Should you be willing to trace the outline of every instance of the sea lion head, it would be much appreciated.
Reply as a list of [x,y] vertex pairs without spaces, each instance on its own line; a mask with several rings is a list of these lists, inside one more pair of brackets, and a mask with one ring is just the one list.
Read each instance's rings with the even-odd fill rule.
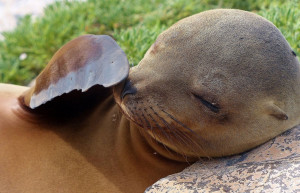
[[218,9],[200,13],[181,20],[159,35],[156,41],[151,47],[137,66],[131,69],[126,83],[114,88],[115,99],[126,116],[133,122],[140,126],[148,134],[157,141],[173,151],[192,157],[215,157],[235,154],[248,150],[265,142],[299,123],[300,107],[300,84],[299,61],[280,31],[269,21],[253,13],[239,10]]

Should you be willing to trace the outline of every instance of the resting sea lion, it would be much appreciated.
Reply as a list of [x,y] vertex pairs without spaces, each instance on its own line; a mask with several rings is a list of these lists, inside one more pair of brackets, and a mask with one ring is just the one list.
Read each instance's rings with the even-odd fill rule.
[[299,61],[284,38],[275,26],[261,17],[245,11],[220,9],[204,12],[181,20],[159,36],[138,66],[131,69],[128,76],[129,65],[124,53],[110,37],[88,35],[82,36],[68,43],[59,50],[37,78],[34,86],[30,88],[4,84],[0,84],[0,150],[0,192],[142,192],[150,185],[162,177],[180,171],[200,157],[220,157],[240,153],[255,147],[267,141],[299,123],[300,119],[300,84]]

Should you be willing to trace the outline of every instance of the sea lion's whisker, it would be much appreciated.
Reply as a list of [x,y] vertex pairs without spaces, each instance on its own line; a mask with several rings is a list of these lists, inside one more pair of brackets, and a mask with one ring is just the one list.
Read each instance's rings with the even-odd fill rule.
[[173,140],[172,137],[168,138],[172,143],[172,144],[176,145],[177,148],[180,149],[180,146],[178,146],[178,139],[180,142],[180,144],[185,143],[187,145],[188,145],[186,141],[181,138],[181,137],[176,134],[176,132],[175,132],[171,129],[169,128],[169,124],[158,116],[163,123],[170,132],[170,134],[172,134],[176,139],[176,141]]
[[[138,129],[142,136],[143,135],[145,138],[146,136],[145,137],[146,133],[148,135],[150,134],[147,132],[144,131],[146,130],[142,129]],[[143,115],[142,116],[144,120],[145,120],[147,125],[145,126],[143,121],[141,125],[143,127],[141,128],[146,128],[144,127],[148,128],[147,119],[146,121]]]
[[191,132],[192,133],[194,133],[192,134],[198,136],[196,137],[202,140],[205,140],[203,138],[194,131],[188,127],[180,121],[178,120],[173,116],[169,113],[162,109],[160,110],[168,115],[166,116],[168,116],[173,120],[183,127],[184,128]]
[[[178,120],[173,116],[169,113],[165,111],[165,110],[161,108],[160,110],[163,112],[170,118],[180,125],[184,128],[191,132],[194,135],[200,140],[205,141],[203,138],[194,131]],[[202,144],[196,143],[200,146],[199,147],[204,154],[206,154],[206,157],[209,157],[207,153],[206,153],[204,149],[201,145]]]
[[141,122],[141,126],[142,124],[144,128],[144,122],[139,115],[137,116],[139,120]]
[[178,135],[175,129],[171,129],[170,126],[165,119],[163,119],[152,107],[151,109],[158,118],[160,119],[170,132],[171,133],[178,139],[184,143],[188,146],[189,146],[189,145],[186,140],[188,139],[184,139],[179,135]]
[[[159,141],[156,139],[156,135],[154,131],[153,133],[153,128],[149,121],[147,120],[143,112],[142,111],[142,115],[144,119],[148,124],[149,127],[146,128],[150,129],[156,142]],[[150,136],[151,136],[147,131],[146,133]]]
[[[172,139],[172,143],[176,146],[176,150],[177,149],[181,151],[179,152],[178,153],[183,156],[186,161],[188,162],[187,155],[184,153],[185,152],[180,150],[181,149],[181,148],[180,144],[185,145],[190,148],[191,144],[187,143],[191,141],[189,139],[185,140],[184,140],[180,134],[177,134],[176,129],[170,128],[172,126],[168,124],[165,120],[161,118],[161,121],[163,121],[163,123],[174,137],[176,138],[176,142],[175,143]],[[178,141],[179,139],[179,143]]]
[[[138,114],[131,110],[133,109],[129,108],[128,108],[130,112],[135,120],[137,119],[141,122],[139,124],[137,121],[137,124],[144,128],[145,126],[143,121],[140,117],[139,114]],[[144,129],[143,131],[143,133],[141,129],[139,129],[140,134],[145,137],[145,134],[146,133],[149,135],[147,132],[144,132]],[[147,125],[147,120],[145,120],[146,122]],[[143,117],[143,112],[142,115]]]
[[188,163],[187,156],[184,152],[185,151],[181,151],[182,148],[181,148],[180,144],[184,145],[190,149],[193,152],[197,154],[199,152],[195,150],[195,145],[197,150],[199,148],[200,151],[202,151],[202,147],[189,136],[187,135],[183,132],[178,129],[173,128],[169,128],[172,126],[162,117],[151,107],[150,108],[156,116],[160,119],[170,132],[177,140],[175,143],[172,139],[172,143],[176,146],[176,149],[180,150],[179,154],[183,156]]
[[[176,137],[177,141],[178,140],[178,137],[173,134],[177,134],[173,131],[171,131],[173,130],[169,128],[169,124],[160,116],[158,114],[152,107],[149,108],[153,111],[154,115],[158,117],[163,123],[174,137]],[[170,136],[166,134],[168,138],[169,142],[170,141],[179,148],[177,144],[179,143],[174,141],[173,140],[171,136],[170,138]],[[179,138],[179,140],[183,142],[184,143],[186,143],[185,140],[184,140],[181,138]],[[163,132],[165,133],[165,130],[164,129],[160,127]]]
[[203,147],[188,135],[184,132],[179,129],[175,128],[176,131],[181,135],[188,139],[188,142],[190,142],[188,145],[189,148],[190,146],[190,150],[195,153],[196,153],[196,155],[200,153],[196,150],[202,151],[203,153]]
[[[166,132],[162,129],[164,128],[161,128],[157,121],[150,115],[152,114],[147,115],[150,117],[155,124],[157,128],[158,127],[160,130],[161,131],[162,131],[164,135],[168,138],[170,137],[165,133]],[[171,154],[173,153],[169,151],[169,148],[165,146],[165,144],[160,142],[159,140],[158,142],[163,145],[166,150]],[[152,132],[153,134],[154,136],[156,132]]]
[[[181,126],[190,131],[194,134],[196,133],[191,129],[186,126],[181,122],[179,121],[173,116],[162,109],[160,109],[160,110],[168,115],[168,117],[169,117]],[[184,134],[184,132],[183,132],[178,129],[175,130],[177,130],[181,133]]]
[[[142,111],[142,114],[145,120],[149,123],[151,132],[153,135],[155,142],[157,143],[160,141],[156,139],[156,132],[153,131],[153,127],[152,126],[146,118],[146,117]],[[146,108],[144,108],[144,110],[147,114],[147,116],[149,116],[153,122],[155,122],[158,127],[159,127],[158,123],[154,119],[148,112]],[[151,136],[147,131],[146,133],[150,136]]]
[[137,124],[143,125],[143,121],[141,119],[138,114],[137,115],[134,111],[133,112],[131,108],[128,108],[128,109],[130,112],[132,117],[136,120],[137,120],[137,119],[141,122]]
[[152,128],[151,124],[150,123],[145,116],[143,112],[141,112],[142,114],[142,116],[145,121],[147,125],[146,129],[147,128],[149,129]]
[[163,129],[153,117],[150,113],[148,116],[150,117],[155,124],[158,129],[159,127],[159,130],[163,132],[163,133],[170,141],[169,135],[167,135]]
[[[175,127],[173,127],[166,122],[171,128],[174,133],[182,139],[183,139],[187,147],[190,148],[191,151],[197,154],[198,153],[200,153],[197,150],[198,148],[201,152],[202,150],[203,149],[199,143],[198,143],[188,135],[186,133]],[[196,149],[195,148],[196,146]]]
[[173,116],[164,110],[162,109],[160,110],[163,112],[172,119],[183,127],[188,130],[194,134],[197,134],[195,132],[184,124],[178,120]]
[[[190,132],[200,140],[202,140],[204,139],[200,136],[194,131],[178,120],[173,116],[162,108],[161,106],[157,105],[160,109],[163,112],[170,118],[173,120],[181,126]],[[184,132],[179,129],[174,128],[180,133],[181,133],[181,135],[185,136],[191,140],[188,140],[194,144],[194,146],[191,145],[191,150],[196,153],[196,155],[200,153],[198,152],[192,148],[196,147],[195,146],[196,144],[197,150],[198,148],[200,152],[201,150],[204,154],[208,155],[207,154],[202,146],[194,140],[188,135],[187,136],[185,132]],[[205,157],[210,157],[208,156],[207,156]],[[200,158],[199,156],[198,158]]]

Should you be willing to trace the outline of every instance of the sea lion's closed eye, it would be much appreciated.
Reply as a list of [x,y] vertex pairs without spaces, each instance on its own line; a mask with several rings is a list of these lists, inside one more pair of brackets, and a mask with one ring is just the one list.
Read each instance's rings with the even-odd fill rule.
[[209,101],[205,99],[201,96],[197,94],[193,93],[193,96],[198,100],[205,106],[210,110],[215,113],[218,113],[220,111],[220,107],[218,106],[219,105],[213,102],[209,102]]

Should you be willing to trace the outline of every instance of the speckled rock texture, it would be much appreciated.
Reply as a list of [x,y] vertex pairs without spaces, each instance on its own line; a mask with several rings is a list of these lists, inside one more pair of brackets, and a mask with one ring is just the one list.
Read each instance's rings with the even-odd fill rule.
[[274,139],[262,145],[257,148],[243,154],[226,158],[206,160],[199,161],[183,171],[169,176],[160,180],[146,190],[147,193],[184,193],[207,192],[270,192],[274,193],[285,192],[300,192],[300,126],[297,126]]

